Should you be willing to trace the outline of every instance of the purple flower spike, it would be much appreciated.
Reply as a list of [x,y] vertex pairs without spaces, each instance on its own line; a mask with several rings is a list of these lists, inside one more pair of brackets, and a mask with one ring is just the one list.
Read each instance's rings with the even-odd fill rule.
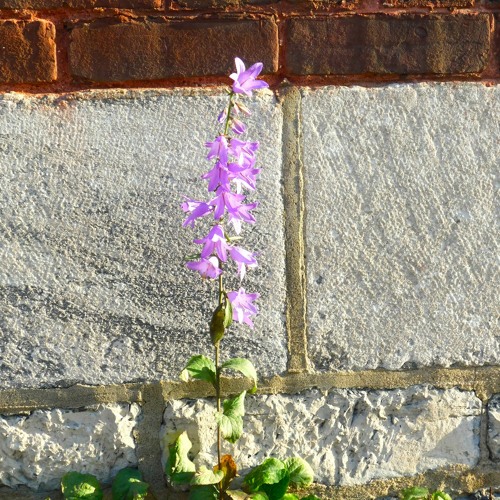
[[219,263],[217,257],[213,256],[208,259],[200,259],[200,261],[190,261],[186,263],[186,267],[191,270],[198,271],[202,278],[210,278],[214,279],[218,277],[223,271],[219,268]]
[[230,75],[230,78],[234,80],[232,88],[234,93],[243,93],[251,97],[252,90],[256,90],[269,87],[267,83],[261,80],[256,80],[263,67],[263,63],[256,63],[247,70],[242,60],[238,58],[235,58],[235,63],[237,72]]
[[233,320],[243,323],[243,322],[247,324],[252,328],[254,326],[250,316],[258,314],[258,307],[251,302],[261,297],[258,293],[253,293],[247,294],[243,288],[240,288],[238,292],[229,292],[228,297],[231,303],[233,310]]
[[195,239],[194,241],[195,243],[204,245],[201,255],[202,258],[206,258],[210,256],[215,251],[220,260],[224,262],[227,261],[227,250],[230,249],[230,245],[228,245],[223,228],[219,225],[214,226],[206,237],[201,239]]

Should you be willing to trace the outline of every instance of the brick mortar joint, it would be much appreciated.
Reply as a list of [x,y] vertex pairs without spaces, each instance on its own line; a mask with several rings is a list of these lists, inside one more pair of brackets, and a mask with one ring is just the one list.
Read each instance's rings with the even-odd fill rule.
[[[444,390],[454,388],[475,393],[486,404],[493,394],[500,393],[500,366],[475,368],[427,368],[419,370],[398,372],[385,370],[354,372],[306,373],[275,376],[262,382],[258,394],[273,394],[293,395],[311,389],[319,389],[323,391],[346,390],[363,390],[372,391],[404,389],[420,385],[425,385]],[[12,414],[16,412],[29,412],[37,409],[64,408],[70,409],[101,404],[126,403],[144,404],[144,393],[152,391],[160,391],[163,401],[214,397],[209,383],[164,381],[154,383],[93,386],[79,385],[63,388],[33,389],[8,389],[0,391],[0,414]],[[223,380],[223,394],[232,394],[241,390],[250,388],[250,382],[245,380],[227,378]]]

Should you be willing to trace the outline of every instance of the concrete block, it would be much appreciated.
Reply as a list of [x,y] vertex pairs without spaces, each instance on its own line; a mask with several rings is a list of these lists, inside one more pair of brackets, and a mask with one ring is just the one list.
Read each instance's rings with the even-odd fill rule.
[[[0,236],[0,387],[27,387],[66,386],[76,383],[103,384],[176,378],[190,356],[199,353],[212,354],[207,325],[217,301],[215,282],[203,282],[198,275],[184,268],[186,257],[199,249],[191,241],[207,233],[209,225],[183,229],[182,195],[207,198],[206,183],[199,177],[212,167],[206,157],[205,141],[213,139],[218,131],[217,114],[227,104],[225,90],[199,91],[188,89],[181,91],[93,91],[65,96],[31,97],[11,93],[0,97],[0,162],[2,173]],[[256,211],[257,225],[244,227],[242,245],[259,253],[259,269],[249,272],[243,284],[247,291],[259,291],[261,312],[254,330],[236,324],[222,344],[223,356],[249,356],[263,376],[284,371],[286,364],[284,253],[281,187],[281,111],[269,91],[247,102],[254,114],[248,121],[248,138],[261,141],[258,162],[263,171],[255,198],[262,202]],[[236,276],[227,281],[228,289],[239,289],[240,283]]]
[[462,366],[496,364],[500,356],[500,333],[498,326],[496,211],[495,184],[500,154],[500,87],[469,83],[422,83],[371,88],[339,87],[305,91],[302,103],[305,173],[309,340],[310,356],[317,370],[401,369],[428,366]]
[[0,416],[0,484],[12,487],[23,485],[34,489],[47,490],[59,489],[60,480],[65,473],[73,470],[96,475],[101,481],[109,481],[120,469],[137,465],[137,461],[133,433],[140,411],[139,405],[126,405],[112,404],[76,411],[55,409],[50,411],[38,410],[29,415],[13,416]]
[[[325,394],[317,390],[310,390],[297,395],[267,395],[247,398],[243,437],[234,445],[224,443],[224,453],[231,453],[243,473],[269,456],[283,458],[298,455],[307,460],[315,471],[315,481],[327,485],[348,485],[363,484],[372,480],[414,475],[425,471],[455,464],[475,466],[479,459],[479,435],[481,402],[473,393],[456,390],[438,390],[425,386],[415,386],[408,389],[385,391],[339,390]],[[214,403],[204,400],[192,401],[172,401],[165,410],[161,444],[167,454],[167,446],[181,431],[186,430],[193,444],[192,452],[198,465],[213,466],[216,460],[215,429],[213,421]]]

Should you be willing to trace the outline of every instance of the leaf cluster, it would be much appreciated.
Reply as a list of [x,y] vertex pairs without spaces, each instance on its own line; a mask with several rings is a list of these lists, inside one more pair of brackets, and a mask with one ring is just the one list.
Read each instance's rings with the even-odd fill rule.
[[[64,499],[69,500],[103,500],[103,491],[97,478],[91,474],[84,474],[72,471],[65,474],[61,481],[61,489]],[[149,485],[142,480],[141,474],[137,469],[129,468],[125,468],[118,472],[112,484],[112,500],[144,500],[147,496]]]
[[452,500],[451,496],[441,491],[437,491],[430,493],[428,489],[424,487],[412,487],[402,491],[400,496],[402,500]]

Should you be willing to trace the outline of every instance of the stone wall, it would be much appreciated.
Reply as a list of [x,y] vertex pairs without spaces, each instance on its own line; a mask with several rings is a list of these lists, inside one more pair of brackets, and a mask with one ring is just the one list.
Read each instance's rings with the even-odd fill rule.
[[[259,268],[248,274],[248,288],[261,293],[255,329],[233,326],[223,342],[223,357],[248,356],[259,371],[259,394],[248,398],[244,437],[230,449],[244,471],[267,456],[303,455],[314,467],[317,483],[312,490],[325,499],[393,499],[403,487],[420,484],[445,489],[461,499],[484,488],[500,488],[500,331],[498,327],[498,171],[500,164],[500,33],[497,27],[500,5],[493,0],[276,0],[0,0],[0,499],[45,499],[67,470],[91,472],[107,483],[124,465],[138,466],[158,498],[183,498],[166,486],[163,470],[167,445],[182,428],[188,430],[197,464],[214,462],[213,393],[205,383],[182,383],[177,376],[191,354],[212,352],[207,330],[215,289],[184,268],[185,257],[192,252],[193,232],[182,228],[181,195],[203,196],[200,175],[209,168],[204,143],[217,133],[216,117],[227,99],[225,89],[235,56],[262,62],[270,88],[249,100],[248,138],[260,141],[257,225],[245,233],[245,244],[259,253]],[[223,379],[224,395],[249,387],[244,380]]]
[[[248,233],[248,245],[260,252],[260,268],[248,276],[252,287],[262,294],[255,330],[236,326],[223,342],[224,355],[246,355],[256,364],[261,378],[260,396],[249,398],[245,437],[231,449],[244,470],[270,454],[284,458],[298,452],[312,463],[323,498],[366,498],[393,494],[402,486],[420,481],[466,493],[487,486],[500,486],[498,398],[500,394],[499,341],[496,300],[495,175],[498,171],[500,88],[465,82],[310,88],[284,87],[252,97],[248,137],[261,141],[258,225]],[[0,162],[3,167],[0,294],[1,320],[1,482],[23,498],[36,498],[36,489],[51,490],[66,469],[89,471],[108,481],[122,464],[138,465],[161,498],[166,495],[162,470],[162,452],[176,431],[187,427],[199,464],[213,461],[211,410],[210,392],[204,384],[176,382],[178,374],[191,353],[211,353],[206,324],[214,289],[183,269],[183,257],[191,251],[191,231],[181,228],[180,195],[203,190],[198,176],[206,169],[203,142],[214,134],[216,116],[224,101],[224,89],[98,90],[63,95],[29,96],[9,92],[0,99]],[[245,385],[227,378],[223,389],[228,394]]]

